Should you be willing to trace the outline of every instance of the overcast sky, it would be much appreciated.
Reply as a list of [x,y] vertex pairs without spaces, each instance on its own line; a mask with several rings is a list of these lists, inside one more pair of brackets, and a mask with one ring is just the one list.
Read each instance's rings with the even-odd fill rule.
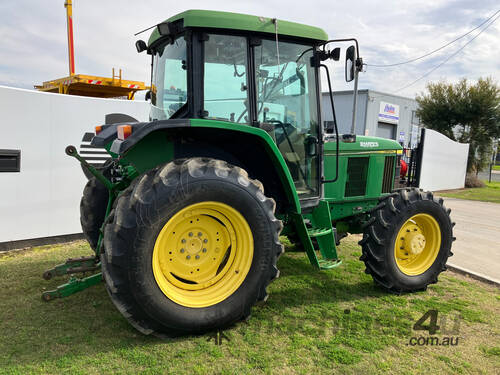
[[[112,67],[123,69],[123,78],[144,81],[149,84],[149,55],[136,53],[134,43],[137,38],[148,39],[149,32],[134,38],[134,33],[187,9],[210,9],[245,13],[303,23],[321,27],[333,38],[355,37],[359,40],[361,55],[368,64],[388,64],[411,59],[436,48],[477,26],[499,8],[499,3],[492,0],[426,0],[372,1],[310,0],[306,2],[289,0],[244,1],[240,0],[185,1],[73,0],[76,67],[76,73],[110,77]],[[0,5],[0,85],[29,88],[48,80],[68,75],[66,27],[64,0],[1,0]],[[474,80],[480,77],[491,76],[498,81],[500,69],[500,21],[498,21],[447,63],[416,84],[397,93],[404,96],[413,97],[424,89],[426,82],[442,80],[454,82],[463,77]],[[412,64],[383,69],[370,67],[360,77],[360,87],[391,93],[411,82],[431,69],[467,42],[467,37],[431,57]],[[344,83],[339,66],[334,77],[334,90],[351,88]]]

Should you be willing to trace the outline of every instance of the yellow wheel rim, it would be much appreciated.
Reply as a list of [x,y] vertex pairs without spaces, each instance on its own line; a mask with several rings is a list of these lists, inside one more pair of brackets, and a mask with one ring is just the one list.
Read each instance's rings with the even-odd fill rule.
[[250,269],[253,257],[253,238],[251,230],[245,218],[235,209],[225,204],[211,201],[207,201],[190,205],[182,209],[169,219],[160,232],[154,246],[152,263],[154,277],[159,287],[168,298],[181,305],[189,307],[200,308],[214,305],[224,300],[237,290],[245,279]]
[[422,274],[430,268],[434,262],[439,252],[441,245],[441,232],[438,222],[430,214],[417,214],[409,218],[401,227],[396,237],[394,253],[396,262],[399,269],[405,274],[414,276]]

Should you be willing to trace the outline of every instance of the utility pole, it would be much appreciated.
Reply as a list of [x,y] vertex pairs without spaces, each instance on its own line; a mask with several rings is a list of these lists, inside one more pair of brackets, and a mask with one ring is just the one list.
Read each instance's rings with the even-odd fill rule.
[[72,77],[75,73],[74,49],[73,37],[73,33],[72,10],[72,0],[66,0],[64,5],[66,9],[67,15],[67,32],[68,46],[69,68],[69,73]]

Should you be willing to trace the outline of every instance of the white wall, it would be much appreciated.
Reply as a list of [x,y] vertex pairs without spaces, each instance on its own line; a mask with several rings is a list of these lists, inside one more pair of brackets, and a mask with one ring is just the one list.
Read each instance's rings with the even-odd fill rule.
[[78,162],[64,153],[65,147],[70,144],[79,147],[84,132],[94,131],[94,126],[103,124],[105,115],[109,113],[124,113],[143,121],[148,119],[149,111],[149,103],[141,101],[132,101],[91,98],[39,92],[0,86],[0,149],[21,149],[21,173],[0,173],[0,242],[77,233],[81,232],[79,220],[79,203],[86,180]]
[[463,144],[455,142],[438,132],[430,129],[425,129],[422,161],[419,187],[425,190],[438,191],[436,190],[456,189],[464,187],[467,163],[469,144]]

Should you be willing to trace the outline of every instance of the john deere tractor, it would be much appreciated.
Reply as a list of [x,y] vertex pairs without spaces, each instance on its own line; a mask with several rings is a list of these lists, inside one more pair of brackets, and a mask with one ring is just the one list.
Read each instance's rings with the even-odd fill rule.
[[151,103],[150,122],[125,121],[98,126],[90,145],[107,150],[111,158],[100,170],[87,163],[72,145],[65,152],[78,159],[92,175],[85,188],[81,202],[82,229],[96,255],[90,258],[73,259],[47,272],[46,276],[100,269],[100,273],[82,279],[72,278],[68,283],[43,295],[46,300],[63,297],[103,280],[114,305],[133,326],[145,334],[192,333],[221,328],[250,316],[253,305],[268,298],[267,286],[280,275],[276,262],[284,250],[279,235],[286,235],[304,251],[313,267],[326,271],[342,264],[335,248],[348,233],[363,233],[361,258],[375,283],[395,294],[421,290],[436,282],[448,259],[453,239],[449,212],[432,193],[413,188],[397,188],[400,145],[393,140],[350,134],[339,135],[337,124],[325,130],[321,124],[320,74],[324,70],[334,117],[335,111],[326,60],[339,60],[341,48],[327,48],[335,42],[353,42],[345,51],[347,81],[356,80],[363,63],[355,39],[329,40],[326,33],[318,28],[269,18],[221,12],[189,10],[156,25],[147,43],[141,40],[136,43],[138,52],[147,52],[152,58],[152,83],[147,98]]

